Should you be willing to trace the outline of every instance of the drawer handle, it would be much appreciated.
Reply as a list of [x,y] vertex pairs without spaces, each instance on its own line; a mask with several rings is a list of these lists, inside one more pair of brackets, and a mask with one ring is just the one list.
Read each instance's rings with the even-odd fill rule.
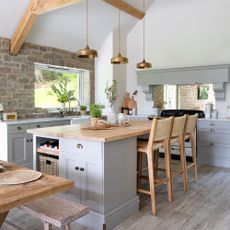
[[209,145],[214,147],[216,145],[213,143],[209,143],[211,144]]
[[210,132],[215,132],[215,129],[210,129]]
[[84,168],[82,167],[81,166],[80,171],[84,171]]
[[78,171],[79,169],[78,165],[77,167],[76,165],[75,170]]
[[21,127],[17,127],[17,130],[21,130],[22,128]]
[[40,125],[35,126],[38,128],[39,128],[42,126]]
[[215,126],[215,123],[210,123],[210,126]]
[[78,144],[77,143],[76,148],[83,149],[83,145],[82,144]]

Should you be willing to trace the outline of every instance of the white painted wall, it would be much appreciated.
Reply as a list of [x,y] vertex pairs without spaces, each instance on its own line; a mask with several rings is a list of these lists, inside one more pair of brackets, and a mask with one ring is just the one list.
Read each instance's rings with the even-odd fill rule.
[[[147,12],[146,17],[146,59],[151,62],[154,69],[162,68],[166,68],[223,64],[230,64],[230,48],[229,44],[230,38],[230,32],[229,28],[230,20],[230,13],[229,15],[230,4],[230,0],[195,0],[191,1],[177,0],[155,0]],[[145,101],[141,88],[137,86],[135,69],[136,63],[142,60],[142,22],[138,22],[127,37],[127,55],[129,58],[129,63],[127,67],[127,91],[131,92],[137,88],[139,92],[137,97],[138,109],[138,113],[152,113],[152,103]],[[224,113],[227,104],[230,104],[230,86],[228,83],[226,93],[226,101],[216,103],[216,107],[220,114]]]
[[[119,97],[114,106],[115,111],[118,112],[121,106],[125,90],[126,92],[126,65],[113,65],[109,63],[112,57],[118,55],[118,35],[116,30],[108,36],[106,40],[103,44],[98,51],[100,57],[96,59],[95,66],[95,101],[104,105],[108,108],[108,101],[106,98],[105,89],[108,84],[109,87],[112,83],[112,80],[116,80],[118,84],[118,93]],[[126,55],[126,37],[121,35],[121,51],[122,55]],[[104,109],[103,113],[107,115],[107,109]]]
[[113,67],[110,63],[110,58],[112,57],[113,53],[113,33],[110,33],[110,34],[105,41],[98,51],[100,55],[100,57],[96,59],[95,64],[95,99],[96,103],[100,103],[106,106],[108,102],[106,98],[105,91],[106,85],[109,84],[109,86],[112,82],[113,76]]

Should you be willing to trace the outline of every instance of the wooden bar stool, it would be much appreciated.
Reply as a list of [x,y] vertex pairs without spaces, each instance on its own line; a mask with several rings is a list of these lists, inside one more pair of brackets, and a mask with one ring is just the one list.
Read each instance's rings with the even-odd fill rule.
[[[137,192],[143,193],[151,195],[152,212],[155,216],[156,211],[155,187],[164,184],[168,185],[167,186],[168,198],[169,202],[173,200],[173,194],[172,187],[170,155],[170,140],[172,129],[173,121],[174,117],[158,120],[155,118],[152,122],[150,134],[148,142],[144,141],[137,141],[137,150],[138,154],[142,157],[139,153],[143,154],[143,153],[147,154],[148,170],[148,176],[149,180],[150,190],[147,190],[141,187],[139,178],[137,178]],[[154,168],[154,158],[153,153],[161,148],[165,148],[165,160],[166,178],[157,180],[155,177]],[[142,171],[142,167],[139,167],[138,170]],[[137,177],[139,177],[141,173],[137,173]]]
[[57,227],[62,228],[64,227],[65,230],[71,230],[71,226],[70,225],[72,222],[89,213],[89,208],[86,206],[82,205],[78,203],[72,202],[68,200],[54,196],[50,197],[49,197],[37,200],[30,204],[19,206],[19,209],[35,217],[40,219],[43,222],[44,226],[44,230],[51,230],[53,225]]
[[[194,114],[196,115],[192,115],[188,116],[185,132],[184,141],[189,140],[191,141],[192,155],[192,160],[193,162],[187,166],[187,165],[186,161],[185,162],[187,170],[192,167],[194,168],[193,172],[195,181],[197,181],[197,166],[196,149],[196,127],[198,116],[198,114]],[[185,154],[185,159],[186,160],[186,152]]]
[[187,175],[186,164],[185,147],[184,142],[185,134],[185,130],[187,125],[187,121],[188,115],[183,115],[185,116],[173,118],[175,119],[174,120],[171,138],[170,140],[170,144],[178,143],[179,144],[180,162],[180,170],[176,171],[173,171],[172,174],[173,177],[179,175],[183,176],[182,177],[183,189],[183,191],[187,191]]
[[[180,175],[182,176],[183,190],[183,191],[187,191],[187,177],[186,164],[185,147],[184,143],[185,131],[187,124],[188,115],[186,115],[179,117],[175,117],[174,119],[171,137],[170,140],[170,145],[177,143],[179,144],[180,164],[180,169],[177,171],[172,171],[172,177]],[[157,170],[164,171],[166,170],[163,168],[158,168],[158,164],[159,156],[160,155],[156,154],[155,162],[156,167],[155,168],[155,173],[157,176]],[[173,180],[172,183],[173,185]]]

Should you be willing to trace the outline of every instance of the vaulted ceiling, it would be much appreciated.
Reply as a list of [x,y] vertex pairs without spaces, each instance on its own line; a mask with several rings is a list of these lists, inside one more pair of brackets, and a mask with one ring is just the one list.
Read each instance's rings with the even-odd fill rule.
[[[39,16],[26,39],[26,41],[37,44],[47,46],[54,47],[75,52],[79,49],[85,46],[85,1],[83,0],[80,3],[56,10]],[[89,0],[89,44],[91,48],[98,49],[103,43],[109,34],[118,28],[118,9],[108,4],[101,0]],[[30,2],[30,0],[17,0],[19,1],[11,0],[0,0],[0,37],[12,38],[14,33]],[[125,36],[139,20],[136,18],[126,13],[122,12],[121,15],[121,26],[122,34]],[[128,4],[142,11],[142,0],[123,0]],[[146,8],[147,10],[154,0],[146,0]]]

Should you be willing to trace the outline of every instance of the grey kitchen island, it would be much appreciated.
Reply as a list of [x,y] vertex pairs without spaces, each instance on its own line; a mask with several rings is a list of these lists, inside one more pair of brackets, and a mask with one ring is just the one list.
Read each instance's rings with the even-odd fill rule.
[[131,121],[130,127],[115,127],[105,130],[87,130],[83,128],[87,124],[44,128],[28,130],[28,132],[33,134],[33,168],[39,171],[39,165],[37,149],[45,140],[52,139],[58,140],[59,144],[59,176],[67,178],[75,181],[75,187],[64,194],[72,199],[89,206],[90,210],[89,214],[78,221],[80,223],[96,230],[108,229],[112,229],[126,219],[139,211],[139,198],[136,192],[136,142],[137,136],[148,134],[150,130],[150,121]]

